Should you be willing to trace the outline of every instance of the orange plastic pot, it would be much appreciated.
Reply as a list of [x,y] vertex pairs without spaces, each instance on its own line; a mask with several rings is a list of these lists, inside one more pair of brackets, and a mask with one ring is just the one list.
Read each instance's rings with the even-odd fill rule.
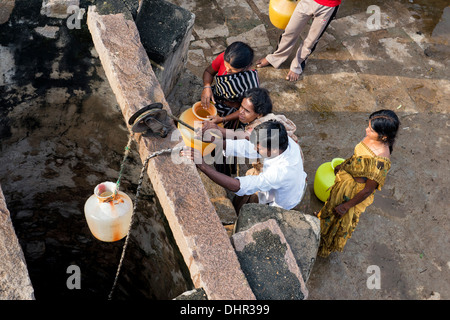
[[277,28],[281,29],[285,29],[296,7],[299,1],[293,0],[270,0],[269,7],[269,17],[272,24]]
[[[200,124],[198,123],[207,119],[207,115],[217,115],[217,110],[214,105],[210,104],[210,106],[206,109],[202,110],[201,103],[202,102],[198,102],[193,105],[193,107],[186,110],[180,115],[179,119],[182,121],[195,128]],[[188,128],[182,124],[178,122],[178,128],[185,144],[186,145],[201,151],[203,156],[209,154],[213,151],[216,146],[214,143],[206,143],[194,138],[194,131]]]
[[208,116],[213,116],[217,115],[217,110],[213,104],[210,104],[208,108],[203,108],[203,107],[200,101],[196,103],[192,106],[192,111],[195,117],[202,121],[205,120],[209,120]]

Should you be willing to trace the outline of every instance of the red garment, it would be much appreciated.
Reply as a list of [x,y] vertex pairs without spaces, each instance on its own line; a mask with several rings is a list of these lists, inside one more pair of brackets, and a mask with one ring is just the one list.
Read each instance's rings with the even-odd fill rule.
[[316,2],[321,5],[327,6],[330,7],[335,7],[341,4],[341,0],[313,0]]
[[223,52],[220,54],[212,61],[211,65],[214,70],[218,72],[217,75],[219,75],[219,76],[227,74],[227,72],[224,63],[224,53],[226,52]]

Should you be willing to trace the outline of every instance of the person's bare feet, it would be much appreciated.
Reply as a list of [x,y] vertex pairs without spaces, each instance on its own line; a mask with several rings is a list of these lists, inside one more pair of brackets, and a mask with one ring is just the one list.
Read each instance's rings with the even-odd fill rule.
[[263,59],[259,59],[256,63],[256,67],[258,68],[262,68],[270,65],[270,64],[267,60],[266,58],[261,58]]
[[286,80],[292,81],[296,81],[300,78],[300,74],[294,72],[290,70],[287,76],[286,75]]

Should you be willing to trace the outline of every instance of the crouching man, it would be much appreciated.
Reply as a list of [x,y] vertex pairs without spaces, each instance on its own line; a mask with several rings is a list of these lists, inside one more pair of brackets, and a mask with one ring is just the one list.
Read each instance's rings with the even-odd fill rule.
[[250,136],[250,140],[242,139],[235,140],[227,139],[222,141],[226,156],[244,157],[252,159],[261,158],[263,162],[263,168],[261,173],[257,175],[250,175],[233,178],[217,171],[212,167],[205,163],[202,157],[198,155],[196,150],[189,148],[182,151],[183,156],[187,157],[196,163],[197,167],[216,183],[242,197],[257,194],[258,203],[289,209],[294,208],[303,198],[306,188],[306,175],[304,171],[300,148],[298,144],[288,136],[284,125],[277,121],[267,121],[255,127]]

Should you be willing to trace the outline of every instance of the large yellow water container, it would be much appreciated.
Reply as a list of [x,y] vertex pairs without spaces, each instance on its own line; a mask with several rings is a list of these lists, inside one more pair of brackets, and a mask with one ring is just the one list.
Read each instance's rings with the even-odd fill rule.
[[277,28],[281,29],[285,29],[299,1],[295,0],[270,0],[269,7],[269,17],[272,24]]
[[[217,115],[217,110],[212,103],[206,110],[201,106],[201,102],[198,102],[193,105],[193,107],[186,110],[180,115],[179,119],[192,127],[196,128],[195,121],[200,122],[208,119],[207,116],[210,115]],[[183,140],[186,145],[201,151],[203,156],[209,154],[213,151],[216,146],[214,143],[206,143],[194,138],[194,131],[188,128],[179,122],[178,124],[178,128],[182,136]]]
[[316,195],[322,202],[326,202],[330,194],[329,188],[334,184],[335,179],[334,168],[346,160],[342,158],[334,158],[331,162],[327,162],[320,165],[316,172],[314,182],[314,191]]

